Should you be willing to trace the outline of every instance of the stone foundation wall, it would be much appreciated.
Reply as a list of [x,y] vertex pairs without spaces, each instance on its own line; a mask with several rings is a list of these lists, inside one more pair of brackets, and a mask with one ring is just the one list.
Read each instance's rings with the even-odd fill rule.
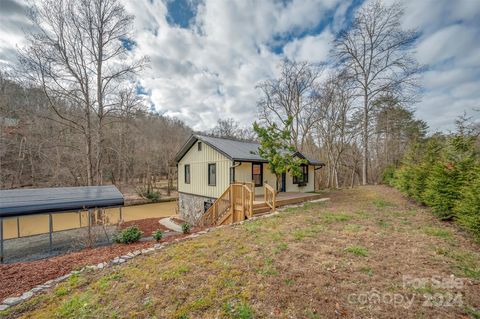
[[181,193],[179,193],[179,213],[180,217],[192,225],[195,225],[204,213],[205,211],[205,203],[212,204],[215,200],[215,199],[207,197],[196,195]]

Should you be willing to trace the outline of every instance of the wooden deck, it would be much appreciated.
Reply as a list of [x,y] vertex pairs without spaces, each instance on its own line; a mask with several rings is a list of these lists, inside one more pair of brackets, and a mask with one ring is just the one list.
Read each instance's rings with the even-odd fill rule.
[[[279,192],[276,196],[276,207],[294,204],[323,198],[322,194],[309,193],[287,192]],[[268,207],[264,201],[264,195],[258,195],[260,196],[255,196],[253,206],[253,213],[256,214],[267,212],[271,209]]]
[[230,224],[251,218],[255,214],[259,214],[273,211],[278,207],[314,200],[323,198],[321,194],[292,192],[281,192],[275,195],[275,190],[268,184],[264,184],[264,195],[254,196],[255,192],[254,183],[234,183],[230,184],[221,196],[215,200],[215,201],[200,219],[197,225],[206,226]]

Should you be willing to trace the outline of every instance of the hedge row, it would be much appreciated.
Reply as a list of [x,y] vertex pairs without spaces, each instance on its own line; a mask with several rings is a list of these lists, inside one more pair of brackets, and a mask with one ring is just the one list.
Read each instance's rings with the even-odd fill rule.
[[459,134],[449,136],[437,135],[411,145],[399,168],[389,167],[384,173],[384,182],[395,187],[417,201],[431,207],[436,215],[443,220],[453,220],[472,232],[480,240],[480,159],[476,136]]

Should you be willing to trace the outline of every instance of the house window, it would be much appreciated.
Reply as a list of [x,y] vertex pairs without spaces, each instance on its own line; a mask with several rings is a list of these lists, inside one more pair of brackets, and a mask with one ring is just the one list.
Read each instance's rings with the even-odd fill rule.
[[208,164],[208,185],[211,186],[216,186],[216,164]]
[[293,184],[299,184],[299,186],[304,185],[308,183],[308,166],[306,165],[301,165],[300,169],[301,171],[301,177],[293,176]]
[[184,167],[184,180],[185,184],[190,184],[190,165],[188,164],[187,163]]
[[262,186],[263,184],[263,164],[253,163],[252,164],[252,178],[254,182],[256,187]]
[[198,142],[197,147],[199,152],[200,151],[202,150],[202,142]]

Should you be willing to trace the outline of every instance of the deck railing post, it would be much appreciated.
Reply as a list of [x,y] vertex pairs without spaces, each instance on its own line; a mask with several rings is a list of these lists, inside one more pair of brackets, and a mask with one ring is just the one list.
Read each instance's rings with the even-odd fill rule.
[[53,222],[52,215],[53,214],[49,213],[49,249],[51,254],[53,248],[52,238],[53,226]]
[[89,246],[92,246],[91,239],[92,239],[91,232],[92,216],[92,209],[88,209],[88,238]]
[[17,238],[20,238],[20,219],[18,215],[17,218]]
[[245,195],[245,188],[246,187],[242,186],[242,216],[241,220],[244,220],[245,218],[245,208],[246,204]]
[[0,217],[0,263],[3,263],[4,259],[4,247],[3,230],[3,217]]

